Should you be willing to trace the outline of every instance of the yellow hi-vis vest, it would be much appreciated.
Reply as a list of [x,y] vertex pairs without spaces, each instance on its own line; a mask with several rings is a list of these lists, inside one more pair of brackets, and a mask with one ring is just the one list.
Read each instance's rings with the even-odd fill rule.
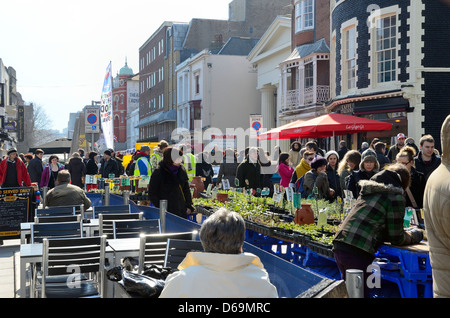
[[161,154],[159,152],[155,152],[150,158],[150,162],[152,167],[152,170],[155,170],[158,166],[158,165],[162,158],[161,159]]
[[183,159],[183,164],[186,170],[188,177],[189,181],[192,181],[194,176],[196,176],[196,162],[195,157],[193,154],[189,153],[187,155],[183,155],[184,161]]
[[142,161],[145,165],[147,168],[147,175],[149,175],[149,177],[152,173],[152,168],[149,161],[146,157],[141,157],[136,161],[135,165],[134,174],[136,176],[141,174],[138,163],[142,160]]

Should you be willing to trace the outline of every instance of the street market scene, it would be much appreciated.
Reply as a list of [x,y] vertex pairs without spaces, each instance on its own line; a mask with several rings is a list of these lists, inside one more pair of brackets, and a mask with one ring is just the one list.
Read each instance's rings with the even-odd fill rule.
[[[84,9],[82,4],[60,4],[47,0],[57,14],[77,13],[59,27],[35,20],[36,34],[66,32],[59,43],[44,39],[42,49],[55,60],[53,80],[63,73],[68,78],[60,82],[32,77],[26,73],[46,72],[28,66],[31,58],[16,54],[13,47],[0,46],[0,298],[164,298],[265,299],[322,298],[409,299],[450,298],[450,102],[447,96],[450,86],[450,2],[445,0],[262,0],[174,1],[174,5],[128,1],[140,11],[135,29],[116,30],[105,36],[105,42],[119,42],[88,57],[77,51],[89,73],[78,79],[72,64],[59,57],[98,36],[96,23],[91,30],[75,29],[101,10],[123,14],[121,7],[103,0]],[[259,303],[253,307],[221,307],[222,312],[271,312]],[[216,308],[190,308],[187,302],[177,312],[220,310]],[[38,10],[31,0],[22,12]],[[20,4],[7,4],[12,13]]]

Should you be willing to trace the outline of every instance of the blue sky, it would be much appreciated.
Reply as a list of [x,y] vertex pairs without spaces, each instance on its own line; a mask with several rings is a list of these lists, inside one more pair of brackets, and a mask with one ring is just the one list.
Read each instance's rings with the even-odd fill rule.
[[66,127],[69,119],[69,113],[79,111],[93,100],[100,100],[105,71],[111,60],[113,73],[117,73],[124,64],[127,57],[129,67],[138,73],[138,49],[164,21],[188,22],[193,18],[228,19],[228,4],[233,0],[173,0],[169,1],[153,0],[81,0],[74,2],[55,0],[0,0],[0,57],[6,67],[12,66],[17,72],[17,87],[26,103],[34,102],[44,108],[52,123],[51,128],[61,130]]

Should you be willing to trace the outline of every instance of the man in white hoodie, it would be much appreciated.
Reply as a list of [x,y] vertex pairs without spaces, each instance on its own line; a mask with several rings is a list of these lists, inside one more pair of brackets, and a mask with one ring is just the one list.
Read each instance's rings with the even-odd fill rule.
[[255,298],[278,298],[276,287],[270,282],[268,274],[260,260],[257,256],[251,253],[243,253],[242,249],[245,237],[245,223],[242,217],[237,213],[221,208],[205,220],[200,230],[200,239],[205,252],[189,252],[184,260],[178,267],[179,271],[168,276],[165,282],[165,286],[161,294],[160,298]]

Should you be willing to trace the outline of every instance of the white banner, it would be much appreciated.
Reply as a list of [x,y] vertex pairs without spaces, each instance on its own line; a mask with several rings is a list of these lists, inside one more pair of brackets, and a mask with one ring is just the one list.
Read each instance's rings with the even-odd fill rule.
[[107,149],[108,148],[112,148],[113,150],[114,144],[113,119],[112,102],[112,83],[111,62],[110,62],[106,71],[106,74],[103,86],[102,94],[101,99],[101,106],[100,113],[102,129]]

